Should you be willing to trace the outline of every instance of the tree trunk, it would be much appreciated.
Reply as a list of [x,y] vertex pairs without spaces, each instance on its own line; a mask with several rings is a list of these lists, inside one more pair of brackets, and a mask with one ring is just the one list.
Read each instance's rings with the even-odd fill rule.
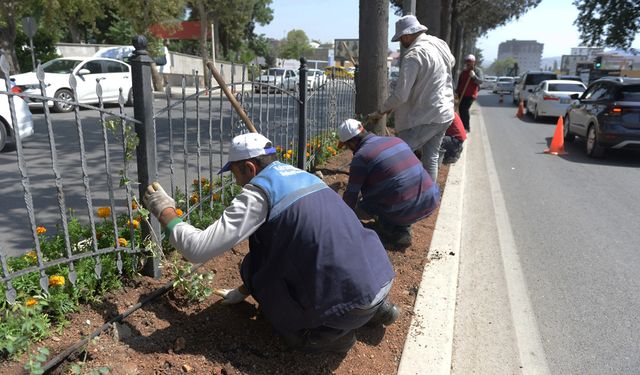
[[203,0],[198,0],[198,10],[200,18],[200,53],[202,58],[203,68],[202,73],[204,77],[204,83],[205,87],[209,87],[209,75],[207,72],[207,67],[206,65],[208,56],[207,47],[207,35],[208,21],[207,19],[205,5]]
[[69,31],[72,41],[72,43],[81,43],[82,38],[76,21],[74,19],[70,19],[68,25]]
[[440,33],[441,27],[440,22],[440,18],[441,0],[423,0],[421,1],[417,1],[416,6],[416,16],[421,24],[425,25],[428,29],[427,33],[436,37],[440,37]]
[[440,38],[446,42],[446,43],[450,44],[451,40],[451,28],[452,6],[452,0],[441,0],[440,24],[441,28],[440,33]]
[[15,50],[16,27],[15,18],[15,9],[17,4],[16,1],[5,1],[0,2],[0,14],[6,21],[6,28],[0,28],[0,53],[4,55],[9,65],[10,74],[16,74],[20,73],[20,68]]
[[[360,50],[359,59],[359,70],[356,82],[356,115],[366,115],[372,113],[380,109],[387,96],[387,71],[389,4],[389,0],[360,0],[359,21]],[[386,117],[373,124],[369,124],[368,130],[380,135],[386,135]]]

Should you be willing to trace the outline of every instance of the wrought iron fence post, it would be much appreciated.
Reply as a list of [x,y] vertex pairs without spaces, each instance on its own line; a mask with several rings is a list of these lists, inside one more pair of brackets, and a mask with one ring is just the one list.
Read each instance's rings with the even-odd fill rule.
[[306,121],[306,106],[307,84],[306,75],[307,77],[307,62],[305,58],[301,56],[300,60],[299,77],[299,115],[298,150],[297,167],[304,170],[306,163],[306,146],[307,142]]
[[[153,95],[151,68],[152,60],[147,51],[147,39],[140,34],[131,38],[135,50],[131,59],[133,92],[134,118],[140,122],[135,125],[136,134],[139,138],[139,144],[137,148],[137,168],[139,187],[139,196],[143,198],[146,187],[157,178],[156,148],[154,122]],[[154,256],[146,259],[143,271],[145,275],[160,278],[159,256]],[[154,216],[150,215],[151,229],[146,225],[142,225],[142,236],[146,239],[150,234],[155,241],[155,236],[149,232],[152,230],[160,237],[160,224]],[[158,241],[157,245],[162,246]]]

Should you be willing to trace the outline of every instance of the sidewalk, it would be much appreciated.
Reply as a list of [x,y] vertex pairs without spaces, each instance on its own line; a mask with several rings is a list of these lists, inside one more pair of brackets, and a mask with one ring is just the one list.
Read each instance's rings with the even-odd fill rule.
[[406,339],[397,375],[428,374],[450,374],[452,357],[454,324],[458,278],[463,196],[465,185],[465,164],[469,139],[458,162],[450,166],[448,177],[428,255],[428,262],[425,267],[415,302],[412,320]]

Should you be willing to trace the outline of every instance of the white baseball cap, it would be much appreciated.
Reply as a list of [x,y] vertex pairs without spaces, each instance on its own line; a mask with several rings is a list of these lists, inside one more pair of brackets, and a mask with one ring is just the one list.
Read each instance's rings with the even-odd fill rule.
[[391,39],[393,43],[399,41],[401,36],[406,35],[414,34],[421,31],[426,31],[429,29],[420,23],[415,16],[411,15],[407,15],[400,18],[395,24],[396,32],[392,39]]
[[358,121],[354,119],[347,119],[339,125],[338,130],[338,134],[340,143],[339,146],[342,146],[343,143],[349,140],[363,131],[364,131],[362,124]]
[[271,144],[270,140],[258,133],[246,133],[235,137],[232,139],[229,152],[228,161],[218,173],[219,174],[230,170],[231,163],[237,161],[250,159],[261,155],[276,154],[276,149]]
[[476,60],[475,56],[472,54],[468,54],[470,55],[465,56],[464,61],[471,61],[475,62]]

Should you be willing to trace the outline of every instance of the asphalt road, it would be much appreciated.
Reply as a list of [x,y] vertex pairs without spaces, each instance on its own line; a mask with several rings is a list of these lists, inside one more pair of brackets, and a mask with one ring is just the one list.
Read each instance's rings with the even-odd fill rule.
[[454,346],[454,373],[614,374],[637,373],[640,363],[637,345],[640,340],[640,296],[637,292],[640,282],[640,255],[637,250],[640,236],[637,218],[640,207],[637,190],[640,185],[640,153],[624,151],[611,151],[601,160],[587,158],[581,138],[565,146],[568,156],[554,156],[542,153],[550,142],[556,126],[556,118],[535,124],[530,118],[518,119],[507,95],[503,104],[498,103],[497,96],[483,92],[473,108],[483,120],[472,123],[467,160],[467,174],[458,298]]
[[[171,122],[166,112],[159,113],[156,123],[156,129],[159,181],[167,188],[176,187],[183,191],[191,189],[191,181],[199,176],[209,177],[211,173],[215,174],[226,161],[227,143],[231,136],[246,130],[225,98],[221,107],[219,96],[213,96],[211,102],[213,115],[210,122],[208,98],[189,101],[184,109],[180,103],[171,110]],[[82,126],[87,168],[91,191],[87,194],[83,181],[79,136],[74,113],[54,113],[49,116],[56,149],[58,172],[63,189],[66,212],[73,211],[73,215],[88,223],[88,200],[94,208],[110,205],[112,198],[116,207],[125,207],[126,191],[119,187],[120,173],[124,169],[122,137],[108,132],[106,136],[109,158],[109,168],[105,162],[105,142],[98,111],[80,110],[80,119]],[[47,123],[42,108],[32,108],[35,134],[24,141],[23,147],[36,225],[46,227],[49,235],[54,233],[61,219]],[[0,227],[0,251],[10,256],[23,253],[34,248],[31,226],[15,149],[0,153]],[[266,93],[260,96],[246,95],[244,106],[258,130],[282,147],[292,147],[297,136],[298,112],[297,100],[290,96]],[[329,122],[350,115],[348,102],[350,95],[344,90],[334,96],[318,91],[309,100],[307,110],[308,135],[312,136]],[[157,98],[154,102],[155,111],[161,111],[167,104],[165,99]],[[135,159],[127,168],[128,176],[136,176]],[[111,105],[106,109],[117,114],[120,107]],[[133,118],[133,108],[125,108],[125,113]],[[113,195],[109,195],[109,186],[113,186]]]

